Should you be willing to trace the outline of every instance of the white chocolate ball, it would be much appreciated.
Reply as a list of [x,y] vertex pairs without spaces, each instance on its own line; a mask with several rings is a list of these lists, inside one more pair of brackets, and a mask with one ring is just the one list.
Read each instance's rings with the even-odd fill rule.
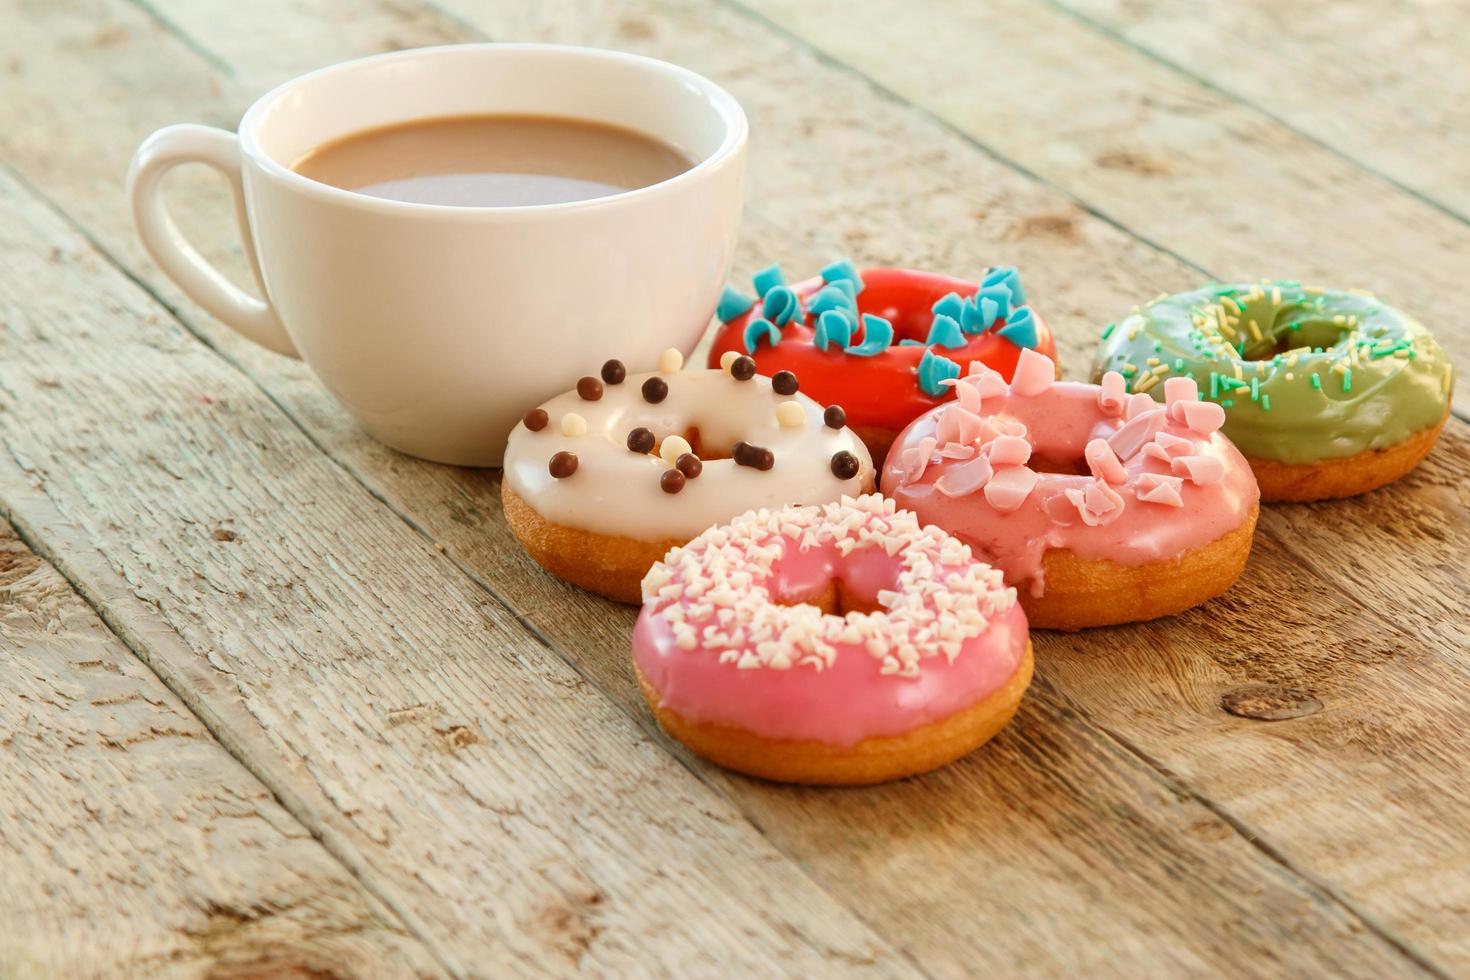
[[670,464],[674,464],[681,455],[692,452],[692,448],[689,442],[680,436],[671,436],[662,441],[660,448],[660,455],[662,459]]
[[798,428],[804,426],[806,419],[806,411],[800,403],[794,400],[788,400],[778,404],[776,408],[777,419],[781,426],[788,428]]
[[737,351],[731,350],[721,355],[720,362],[720,368],[728,374],[733,363],[740,355]]
[[564,436],[577,437],[585,436],[588,430],[587,422],[584,417],[576,413],[567,413],[561,417],[561,430]]
[[668,348],[661,353],[657,362],[657,369],[663,373],[675,373],[680,370],[684,362],[683,354],[676,348]]

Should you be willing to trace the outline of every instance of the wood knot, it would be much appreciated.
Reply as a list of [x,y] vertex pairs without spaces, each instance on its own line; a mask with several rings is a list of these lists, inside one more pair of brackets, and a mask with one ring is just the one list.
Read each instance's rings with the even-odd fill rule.
[[1269,721],[1287,720],[1309,716],[1318,713],[1324,706],[1321,701],[1309,693],[1295,689],[1267,686],[1247,686],[1224,692],[1219,699],[1223,710],[1235,716],[1256,720]]

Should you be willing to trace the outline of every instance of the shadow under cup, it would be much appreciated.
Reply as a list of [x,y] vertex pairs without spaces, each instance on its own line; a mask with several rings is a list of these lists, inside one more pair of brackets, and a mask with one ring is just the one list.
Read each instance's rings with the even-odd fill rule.
[[[310,364],[336,398],[378,439],[413,456],[462,465],[499,466],[508,432],[525,412],[616,356],[632,371],[651,369],[660,351],[671,346],[688,353],[707,327],[731,260],[742,203],[746,121],[735,99],[704,78],[669,64],[614,52],[543,45],[466,45],[399,52],[329,68],[285,84],[253,105],[240,125],[243,192],[262,288],[293,349]],[[668,143],[696,162],[664,182],[606,197],[540,206],[480,208],[416,204],[374,198],[310,180],[290,170],[290,164],[318,146],[361,131],[422,118],[485,114],[524,114],[598,121],[638,131]]]

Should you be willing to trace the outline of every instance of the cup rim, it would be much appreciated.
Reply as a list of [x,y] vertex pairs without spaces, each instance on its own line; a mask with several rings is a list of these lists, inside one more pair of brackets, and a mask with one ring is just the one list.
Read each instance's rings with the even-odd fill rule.
[[[421,215],[448,218],[514,218],[618,207],[681,186],[720,166],[741,148],[748,138],[748,123],[742,107],[726,89],[702,75],[681,66],[650,57],[610,49],[564,44],[480,42],[411,48],[344,61],[302,74],[275,86],[251,104],[240,121],[237,132],[243,154],[271,176],[300,191],[355,209],[401,216]],[[489,207],[417,203],[370,196],[305,177],[263,151],[256,137],[260,116],[289,91],[305,82],[374,63],[432,57],[453,50],[552,52],[635,65],[645,69],[670,73],[692,84],[708,96],[726,126],[720,145],[703,159],[673,177],[646,186],[596,198],[556,203]]]

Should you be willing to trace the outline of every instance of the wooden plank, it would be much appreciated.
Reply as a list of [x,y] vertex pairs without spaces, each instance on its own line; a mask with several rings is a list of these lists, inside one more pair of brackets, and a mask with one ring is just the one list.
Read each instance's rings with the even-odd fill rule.
[[[768,972],[820,973],[834,966],[898,974],[910,960],[925,970],[958,975],[983,967],[1044,973],[1274,969],[1382,976],[1418,973],[1400,948],[1325,891],[1268,857],[1180,787],[1043,691],[996,749],[936,776],[862,793],[799,791],[730,778],[685,759],[710,785],[699,784],[591,689],[606,688],[648,728],[626,666],[630,609],[606,607],[543,576],[519,575],[544,642],[554,636],[577,673],[535,643],[494,597],[459,579],[438,552],[355,486],[240,377],[176,329],[146,322],[151,304],[10,184],[0,180],[0,255],[18,275],[0,294],[7,325],[6,406],[0,413],[0,498],[22,518],[53,507],[57,517],[37,523],[44,537],[69,522],[192,649],[222,671],[271,749],[237,749],[266,783],[302,791],[290,770],[302,769],[329,800],[330,814],[306,800],[299,816],[326,824],[363,854],[374,887],[414,913],[454,969],[487,973],[552,965],[681,973],[712,962]],[[902,950],[899,958],[860,922],[878,922]],[[82,554],[80,578],[107,575]],[[220,712],[217,694],[188,690]],[[799,855],[809,879],[780,853]]]
[[1243,0],[1220,4],[1199,4],[1181,0],[1053,0],[1057,5],[1133,45],[1159,61],[1218,88],[1347,157],[1470,221],[1470,78],[1465,65],[1465,38],[1470,35],[1470,7],[1453,3],[1313,2],[1286,7],[1264,0]]
[[438,976],[437,964],[271,796],[101,622],[56,570],[32,552],[0,521],[0,661],[5,694],[0,700],[0,935],[0,973],[7,977],[114,976],[176,977],[293,975]]
[[[768,141],[793,148],[758,160],[756,206],[772,208],[792,234],[768,235],[745,254],[747,269],[761,250],[787,260],[811,261],[810,251],[791,243],[795,236],[823,253],[860,244],[874,261],[901,259],[953,266],[982,263],[1000,247],[1050,261],[1042,268],[1061,323],[1086,321],[1088,294],[1124,297],[1145,276],[1185,278],[1193,273],[1060,203],[1057,197],[974,155],[972,149],[900,109],[872,99],[860,86],[724,16],[698,34],[702,10],[659,12],[658,18],[632,12],[616,19],[589,18],[590,28],[560,23],[515,27],[519,37],[542,29],[569,39],[604,40],[606,31],[619,43],[680,58],[731,82],[760,121]],[[249,353],[225,340],[223,347],[258,374],[316,437],[360,476],[450,547],[450,554],[483,574],[498,560],[522,560],[495,526],[494,488],[475,476],[416,464],[380,451],[357,435],[314,385],[294,371],[283,377],[277,359]],[[982,887],[986,854],[973,855],[929,893],[923,917],[910,912],[915,896],[903,889],[863,899],[903,921],[910,935],[936,941],[974,910],[972,893]],[[823,194],[795,150],[823,144],[853,172],[840,201]],[[883,831],[850,843],[829,858],[857,893],[872,886],[850,870],[854,852],[896,864],[882,847]],[[928,794],[906,805],[884,799],[882,812],[896,814],[890,830],[909,840],[941,801]],[[1135,935],[1159,928],[1152,920],[1119,938],[1106,922],[1087,921],[1073,926],[1088,935],[1108,936],[1142,962],[1155,950]],[[811,825],[809,845],[825,851],[850,832],[853,816],[828,812],[830,820]],[[605,629],[606,612],[580,594],[531,593],[532,604],[549,594],[568,604],[542,608],[588,610],[585,629]],[[1098,805],[1085,770],[1072,774],[1082,802],[1061,810],[1069,815]],[[609,669],[603,659],[616,653],[615,646],[565,652],[589,668]],[[1054,941],[1028,941],[1022,950],[1059,968]],[[796,115],[781,111],[793,91],[812,98],[813,107]],[[787,801],[791,794],[740,784],[730,791]],[[52,183],[70,208],[86,205],[67,190],[65,173]],[[1068,867],[1100,866],[1097,857],[1058,857]],[[921,148],[896,167],[889,146]],[[1024,825],[1009,841],[1014,853],[1026,856]],[[951,960],[929,955],[952,969],[973,950],[961,946]],[[907,855],[917,877],[932,875],[932,866]],[[700,46],[727,60],[700,65]],[[495,11],[495,17],[535,19],[523,10]],[[948,902],[954,903],[949,918],[928,915]],[[1227,824],[1208,820],[1209,833],[1227,833]],[[894,193],[900,173],[911,196]],[[1018,963],[992,951],[988,962]],[[1026,758],[1051,758],[1050,751],[1028,751]],[[709,43],[710,36],[732,39],[722,48]],[[831,86],[825,102],[809,94]],[[620,695],[634,705],[631,688],[622,686]],[[769,826],[790,826],[776,813]],[[1065,872],[1050,871],[1041,880],[1065,877]],[[988,797],[968,805],[984,810]],[[563,636],[583,639],[569,626]],[[1151,888],[1152,877],[1134,887]],[[1063,950],[1074,957],[1088,950]]]
[[171,322],[160,308],[14,181],[0,178],[0,317],[3,321],[0,502],[39,541],[64,538],[72,578],[143,639],[165,624],[183,641],[140,649],[248,767],[429,942],[452,972],[494,976],[515,972],[689,973],[713,962],[741,974],[812,974],[839,959],[861,974],[908,975],[906,962],[784,857],[729,804],[669,757],[490,598],[327,458],[251,383]]
[[[932,114],[982,146],[1063,189],[1143,237],[1191,261],[1215,279],[1294,278],[1369,289],[1424,320],[1459,363],[1470,363],[1470,328],[1458,298],[1470,252],[1470,224],[1418,199],[1260,113],[1096,31],[1040,0],[920,4],[888,0],[852,5],[836,0],[738,0],[809,44]],[[1133,305],[1156,296],[1140,282],[1127,303],[1091,308],[1094,328],[1125,315]],[[1091,351],[1063,363],[1075,375],[1088,372]],[[1470,391],[1462,376],[1456,387],[1462,403]]]

